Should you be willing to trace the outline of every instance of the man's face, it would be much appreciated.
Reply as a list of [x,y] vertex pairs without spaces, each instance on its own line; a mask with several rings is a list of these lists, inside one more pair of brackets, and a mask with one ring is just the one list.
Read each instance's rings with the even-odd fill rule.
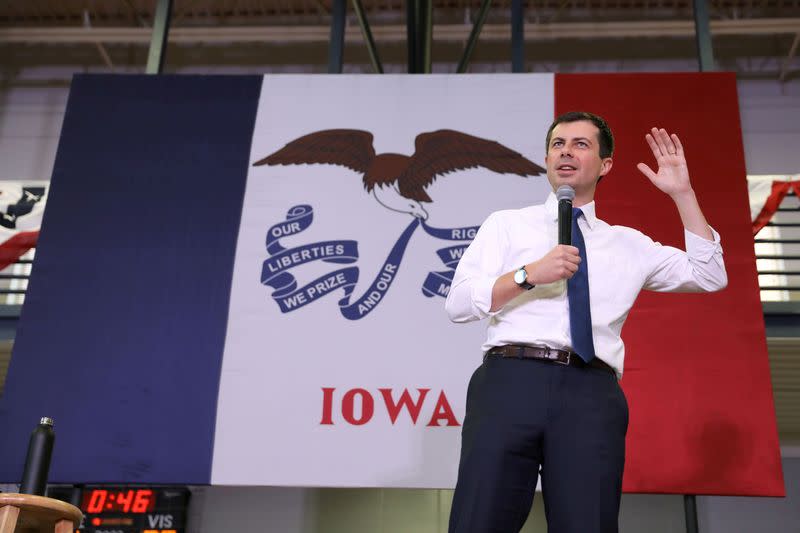
[[611,158],[601,159],[599,145],[599,129],[589,121],[580,121],[560,123],[553,130],[545,160],[548,180],[555,191],[560,185],[570,185],[576,190],[576,200],[580,199],[584,202],[592,201],[598,178],[606,174],[611,168],[612,162]]

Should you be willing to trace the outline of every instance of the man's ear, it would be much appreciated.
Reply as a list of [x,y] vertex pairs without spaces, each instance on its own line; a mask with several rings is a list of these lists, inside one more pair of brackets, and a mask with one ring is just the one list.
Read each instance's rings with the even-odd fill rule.
[[613,160],[609,157],[602,160],[601,169],[599,176],[601,177],[606,175],[611,169],[613,165]]

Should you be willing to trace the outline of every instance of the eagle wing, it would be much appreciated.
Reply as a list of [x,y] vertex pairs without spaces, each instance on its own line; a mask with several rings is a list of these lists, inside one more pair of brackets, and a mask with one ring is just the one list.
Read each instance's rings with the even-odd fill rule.
[[290,142],[280,150],[254,163],[254,166],[269,165],[318,164],[330,164],[343,166],[362,173],[366,172],[375,156],[375,151],[373,145],[373,135],[368,131],[349,129],[334,129],[315,132],[298,138]]
[[399,178],[399,189],[403,196],[421,201],[430,201],[424,188],[433,182],[437,176],[444,175],[453,171],[479,167],[484,167],[495,172],[516,174],[522,176],[540,175],[546,172],[544,168],[540,167],[517,152],[506,147],[499,143],[452,130],[439,130],[418,135],[415,141],[415,152],[407,169]]

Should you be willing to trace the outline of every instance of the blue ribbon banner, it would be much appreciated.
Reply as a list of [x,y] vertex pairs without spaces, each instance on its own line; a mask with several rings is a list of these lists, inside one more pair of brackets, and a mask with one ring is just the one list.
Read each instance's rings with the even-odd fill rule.
[[261,283],[274,289],[272,296],[283,313],[288,313],[313,302],[339,288],[343,288],[347,296],[352,291],[358,280],[359,271],[358,267],[348,267],[331,272],[316,279],[299,289],[296,279],[288,270],[303,264],[319,260],[331,263],[348,264],[356,262],[358,258],[357,242],[352,240],[340,240],[324,241],[288,249],[281,245],[279,238],[295,236],[310,227],[313,220],[313,208],[308,205],[298,205],[289,210],[284,221],[272,226],[267,233],[266,248],[271,257],[264,261],[262,268]]
[[439,249],[437,254],[448,270],[442,271],[430,272],[423,283],[422,290],[423,294],[428,297],[440,296],[447,297],[457,265],[466,249],[476,234],[480,226],[475,226],[456,228],[433,228],[423,222],[423,227],[428,234],[439,239],[454,241],[469,241],[462,244]]
[[414,219],[403,232],[393,247],[378,274],[370,286],[356,302],[349,304],[349,294],[339,302],[343,316],[351,320],[357,320],[364,317],[376,307],[390,287],[398,271],[406,248],[411,236],[419,225],[419,219]]
[[[287,249],[280,243],[280,239],[297,235],[310,227],[313,221],[313,208],[309,205],[297,205],[288,210],[286,220],[271,226],[266,235],[266,249],[270,256],[262,265],[261,283],[274,288],[272,296],[283,313],[288,313],[311,303],[338,289],[343,289],[344,295],[338,302],[342,315],[349,320],[358,320],[372,312],[382,300],[394,281],[411,237],[420,224],[428,234],[438,239],[454,241],[471,241],[477,231],[477,226],[457,228],[434,228],[415,218],[406,228],[395,243],[372,283],[360,297],[351,303],[351,296],[359,277],[359,268],[355,265],[330,272],[299,288],[294,275],[288,272],[292,268],[315,261],[342,264],[352,264],[358,260],[358,242],[351,240],[337,240],[323,241]],[[429,297],[438,296],[446,297],[457,265],[469,242],[440,249],[437,254],[448,270],[429,273],[422,287],[423,294]]]

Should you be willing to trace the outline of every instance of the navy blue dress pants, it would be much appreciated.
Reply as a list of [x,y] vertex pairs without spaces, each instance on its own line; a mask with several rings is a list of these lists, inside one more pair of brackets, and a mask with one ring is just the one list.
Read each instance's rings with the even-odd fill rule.
[[449,533],[518,533],[529,515],[540,470],[548,533],[617,533],[628,416],[627,402],[615,376],[607,371],[590,367],[581,368],[528,359],[488,357],[472,376],[468,389],[466,413],[462,430],[462,445],[458,475],[449,524]]

